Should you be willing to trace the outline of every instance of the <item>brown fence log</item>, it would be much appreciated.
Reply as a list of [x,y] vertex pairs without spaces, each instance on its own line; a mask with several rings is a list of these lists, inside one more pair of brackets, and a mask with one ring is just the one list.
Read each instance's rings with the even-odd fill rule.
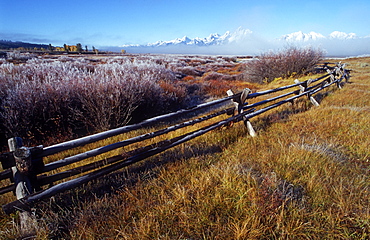
[[180,116],[185,114],[194,112],[202,109],[220,104],[232,99],[232,97],[228,97],[216,100],[206,103],[195,106],[187,109],[183,109],[176,112],[170,113],[145,120],[137,124],[129,125],[99,133],[81,138],[62,143],[46,147],[45,146],[43,153],[39,155],[42,157],[54,154],[63,151],[91,143],[124,133],[142,128],[164,120]]
[[197,119],[185,122],[163,129],[150,133],[148,133],[138,136],[119,142],[115,143],[102,147],[97,148],[89,151],[60,160],[47,164],[45,166],[41,172],[47,172],[70,164],[75,163],[84,159],[102,154],[106,152],[138,142],[159,136],[185,127],[193,125],[226,113],[232,109],[226,109],[203,117]]
[[114,157],[117,162],[122,159],[126,159],[124,161],[116,163],[80,177],[59,184],[51,187],[43,191],[27,196],[20,201],[19,200],[3,205],[3,209],[5,213],[9,214],[13,212],[19,208],[23,208],[28,207],[33,203],[50,197],[62,192],[72,189],[95,179],[113,172],[122,168],[128,166],[151,156],[153,156],[166,150],[173,147],[197,137],[202,135],[210,131],[225,125],[232,121],[236,121],[240,120],[242,116],[249,112],[245,112],[232,117],[213,124],[190,133],[188,133],[173,139],[163,141],[158,144],[152,145],[145,147],[149,149],[138,154],[134,156],[126,158],[126,155],[118,155]]

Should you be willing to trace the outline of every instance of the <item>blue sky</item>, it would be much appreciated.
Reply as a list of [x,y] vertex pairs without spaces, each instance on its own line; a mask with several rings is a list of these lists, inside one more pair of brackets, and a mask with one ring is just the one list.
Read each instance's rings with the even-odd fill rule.
[[91,46],[117,46],[125,44],[142,44],[154,42],[160,40],[169,40],[185,36],[192,38],[199,37],[206,37],[212,33],[223,34],[227,31],[234,31],[239,27],[252,30],[255,34],[267,39],[277,38],[285,34],[300,31],[306,32],[315,31],[326,36],[334,31],[353,32],[361,37],[370,35],[370,1],[366,0],[307,1],[279,0],[275,1],[219,0],[188,0],[184,1],[168,0],[104,0],[77,0],[71,1],[37,0],[33,1],[19,0],[0,0],[0,39],[13,40],[51,44],[61,47],[64,43],[71,44],[80,43]]

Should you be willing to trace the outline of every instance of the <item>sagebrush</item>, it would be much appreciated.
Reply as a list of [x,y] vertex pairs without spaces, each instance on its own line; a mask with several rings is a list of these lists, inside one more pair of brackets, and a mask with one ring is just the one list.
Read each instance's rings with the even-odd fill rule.
[[315,49],[311,47],[304,48],[290,47],[278,52],[269,52],[261,54],[259,57],[247,63],[246,68],[245,77],[247,81],[255,82],[260,83],[267,82],[271,82],[277,78],[285,78],[297,75],[300,75],[311,72],[315,67],[322,59],[324,55],[323,51],[319,49]]
[[[113,59],[101,64],[95,64],[83,59],[62,59],[50,62],[38,59],[31,59],[25,64],[16,65],[12,63],[0,64],[0,90],[2,130],[8,136],[17,136],[29,139],[35,138],[41,139],[48,135],[55,137],[59,134],[70,135],[79,131],[85,131],[93,132],[105,130],[127,124],[130,120],[137,121],[169,110],[183,107],[185,103],[186,89],[180,86],[176,86],[176,91],[168,92],[172,89],[163,89],[160,83],[170,82],[175,85],[175,76],[173,72],[151,61],[140,60],[132,61],[124,58],[118,59]],[[136,110],[135,119],[131,118]]]

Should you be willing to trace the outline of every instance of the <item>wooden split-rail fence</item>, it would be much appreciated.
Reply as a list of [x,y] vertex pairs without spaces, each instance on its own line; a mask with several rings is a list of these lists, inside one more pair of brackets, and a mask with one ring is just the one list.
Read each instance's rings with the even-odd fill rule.
[[[151,118],[137,124],[129,125],[88,136],[46,147],[41,146],[31,147],[24,147],[21,139],[17,137],[8,140],[9,152],[0,154],[0,158],[3,170],[0,174],[0,180],[11,179],[7,186],[0,188],[0,195],[12,191],[18,199],[2,206],[4,213],[10,214],[16,211],[20,211],[20,217],[25,219],[29,217],[31,207],[35,202],[52,197],[57,194],[76,187],[157,154],[202,135],[212,130],[240,121],[244,122],[251,136],[257,136],[250,121],[254,117],[284,104],[294,102],[297,98],[306,97],[316,106],[320,105],[313,96],[318,92],[334,84],[340,89],[344,79],[347,82],[349,78],[349,70],[345,70],[345,64],[338,63],[334,66],[330,63],[325,63],[322,68],[327,72],[320,77],[301,82],[297,79],[294,84],[264,91],[252,93],[249,89],[245,89],[241,92],[234,94],[231,90],[227,91],[228,97],[205,103],[186,109]],[[61,159],[44,165],[43,158],[55,154],[135,130],[153,125],[158,122],[188,115],[201,112],[199,110],[212,112],[205,116],[173,125],[157,131],[137,136]],[[158,142],[154,144],[136,149],[127,153],[103,159],[81,166],[55,173],[55,170],[107,152],[149,139],[198,123],[214,118],[224,114],[233,115],[225,119],[177,137]],[[245,100],[264,96],[281,91],[285,93],[249,105]],[[231,101],[235,106],[214,112],[214,107]],[[293,89],[292,91],[284,92],[288,89]],[[63,182],[62,180],[69,178]]]

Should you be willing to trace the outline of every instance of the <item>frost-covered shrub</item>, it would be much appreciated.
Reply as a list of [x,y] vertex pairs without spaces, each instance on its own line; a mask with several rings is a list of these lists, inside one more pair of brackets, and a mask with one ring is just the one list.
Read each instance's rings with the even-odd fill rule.
[[31,53],[22,53],[18,51],[12,51],[7,53],[7,57],[9,61],[26,61],[30,59],[36,58],[36,55]]
[[206,73],[203,77],[203,81],[218,80],[227,80],[229,81],[234,80],[236,79],[232,76],[220,73],[214,72],[210,72]]
[[187,67],[182,67],[176,68],[176,72],[177,72],[181,73],[185,75],[197,76],[201,76],[205,73],[204,72],[199,70],[196,68],[189,66],[185,66]]
[[136,121],[177,108],[184,106],[186,96],[184,88],[171,88],[162,86],[174,84],[175,74],[163,66],[147,60],[113,59],[107,59],[99,64],[93,64],[86,60],[82,59],[77,60],[64,57],[54,62],[47,62],[41,59],[33,59],[24,64],[16,65],[9,63],[0,65],[0,95],[1,131],[7,133],[7,137],[16,136],[29,138],[43,139],[64,133],[68,135],[82,131],[99,131],[124,125],[131,121]]
[[277,53],[271,52],[263,54],[257,58],[247,63],[246,68],[245,77],[247,81],[255,82],[260,83],[273,81],[275,78],[284,77],[289,77],[293,75],[297,75],[304,74],[313,70],[316,64],[321,60],[323,56],[323,52],[321,50],[312,48],[313,47],[301,48],[291,47]]

